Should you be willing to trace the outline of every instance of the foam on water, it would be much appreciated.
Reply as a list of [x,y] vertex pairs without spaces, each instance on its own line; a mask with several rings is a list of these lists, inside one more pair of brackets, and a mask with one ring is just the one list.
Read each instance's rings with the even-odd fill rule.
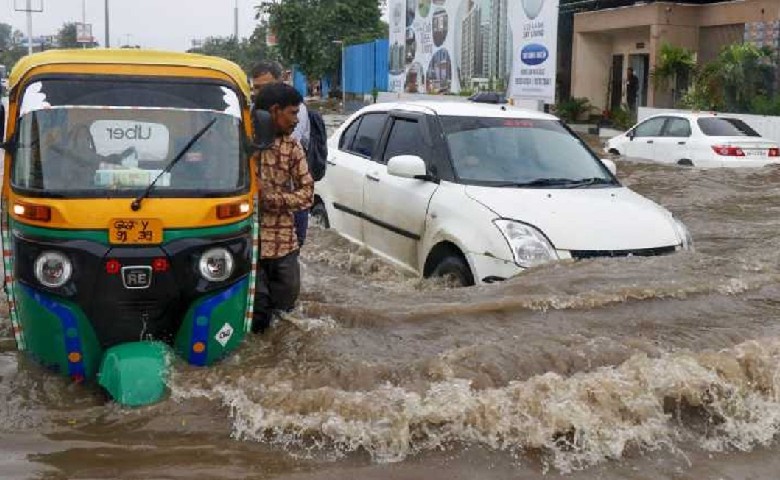
[[542,454],[547,465],[564,472],[585,468],[609,459],[620,459],[629,449],[676,451],[680,441],[694,440],[702,448],[713,451],[732,449],[746,450],[771,444],[780,429],[780,337],[744,343],[723,351],[667,353],[657,358],[637,354],[622,364],[567,376],[549,373],[494,389],[476,390],[465,379],[451,378],[431,384],[422,394],[389,384],[369,391],[345,391],[332,388],[296,389],[288,382],[265,386],[244,375],[233,383],[222,383],[203,388],[173,385],[174,400],[202,397],[217,401],[229,408],[234,438],[284,445],[289,450],[319,448],[349,452],[364,449],[378,462],[398,461],[419,452],[470,442],[515,453],[534,451]]

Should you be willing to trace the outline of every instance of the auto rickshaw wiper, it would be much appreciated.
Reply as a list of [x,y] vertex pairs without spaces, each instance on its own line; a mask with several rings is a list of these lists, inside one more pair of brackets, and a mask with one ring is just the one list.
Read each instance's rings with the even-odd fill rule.
[[153,180],[141,195],[134,199],[131,205],[131,210],[136,211],[140,209],[142,200],[148,197],[159,179],[166,173],[168,173],[199,139],[209,130],[212,125],[216,122],[217,118],[215,117],[199,131],[192,138],[184,147],[166,166]]

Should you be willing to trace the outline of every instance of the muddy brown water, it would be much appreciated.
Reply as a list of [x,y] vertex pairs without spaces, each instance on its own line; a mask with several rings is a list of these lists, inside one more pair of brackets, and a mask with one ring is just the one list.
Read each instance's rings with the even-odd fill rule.
[[299,310],[261,336],[252,336],[228,361],[207,370],[176,364],[168,398],[153,406],[128,410],[106,402],[96,389],[72,384],[37,367],[16,351],[7,317],[0,320],[0,473],[1,479],[240,479],[543,479],[777,479],[780,457],[776,441],[780,427],[780,253],[780,169],[702,170],[618,161],[619,178],[627,186],[669,208],[688,225],[696,241],[696,252],[665,257],[562,262],[534,269],[501,284],[463,289],[408,276],[326,230],[313,228],[303,253],[304,289]]

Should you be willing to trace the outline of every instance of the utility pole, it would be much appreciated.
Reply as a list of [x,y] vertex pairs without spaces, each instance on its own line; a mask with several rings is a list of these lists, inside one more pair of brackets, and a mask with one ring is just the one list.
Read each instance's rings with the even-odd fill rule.
[[105,48],[110,48],[110,44],[109,23],[110,18],[109,13],[109,0],[105,0]]
[[39,6],[34,5],[32,0],[24,0],[24,4],[16,0],[14,2],[14,7],[15,11],[26,12],[27,18],[27,30],[28,50],[28,54],[33,54],[32,33],[32,13],[39,13],[43,11],[43,5],[42,0],[40,0]]

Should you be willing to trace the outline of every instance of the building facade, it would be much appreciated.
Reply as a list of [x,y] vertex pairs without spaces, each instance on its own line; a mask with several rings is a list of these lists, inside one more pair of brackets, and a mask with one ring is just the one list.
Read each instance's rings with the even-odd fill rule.
[[654,89],[649,78],[664,42],[694,51],[700,65],[715,59],[722,48],[731,43],[747,41],[780,49],[780,0],[729,0],[716,3],[700,0],[694,3],[655,2],[651,3],[637,2],[633,5],[574,14],[571,77],[571,97],[587,97],[593,105],[601,109],[612,109],[626,103],[625,90],[627,68],[632,67],[640,82],[638,106],[672,107],[674,92],[670,89]]

